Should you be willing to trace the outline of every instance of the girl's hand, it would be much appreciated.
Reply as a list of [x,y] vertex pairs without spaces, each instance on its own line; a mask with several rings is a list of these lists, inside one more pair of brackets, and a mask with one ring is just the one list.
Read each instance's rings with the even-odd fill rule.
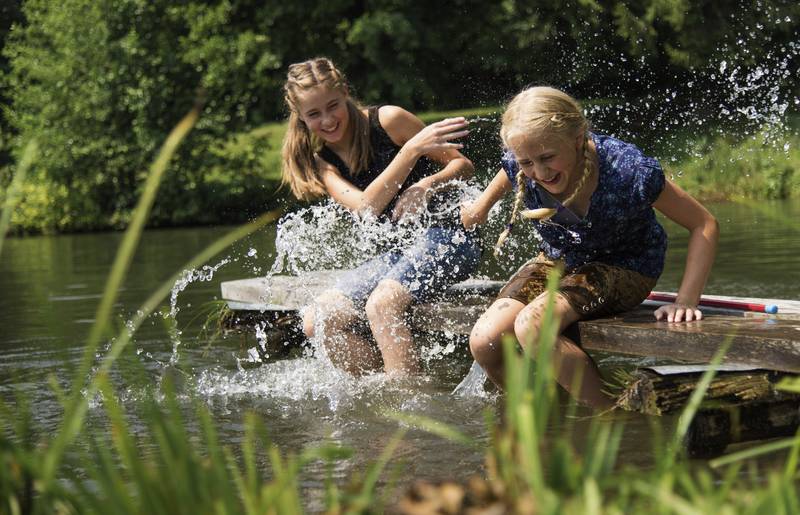
[[410,150],[418,156],[451,150],[464,148],[462,144],[450,142],[453,140],[466,136],[470,132],[466,128],[468,122],[462,117],[445,119],[427,126],[418,132],[410,139],[405,144],[402,148]]
[[667,322],[680,322],[684,320],[687,322],[694,320],[702,320],[702,313],[696,306],[680,303],[664,304],[654,311],[654,315],[657,320],[662,320],[665,316]]
[[488,217],[488,211],[477,209],[477,202],[467,203],[461,205],[460,214],[462,224],[466,230],[473,230],[477,225],[481,225],[487,221]]
[[418,182],[405,190],[399,197],[392,211],[391,216],[391,221],[397,221],[404,218],[416,216],[425,211],[427,204],[427,194],[428,188]]

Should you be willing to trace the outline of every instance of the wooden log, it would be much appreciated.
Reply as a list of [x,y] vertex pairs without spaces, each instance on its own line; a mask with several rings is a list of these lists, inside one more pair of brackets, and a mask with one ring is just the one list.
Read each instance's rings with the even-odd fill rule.
[[[695,389],[702,375],[702,370],[673,373],[659,373],[659,367],[637,369],[625,378],[625,389],[619,397],[616,405],[630,411],[635,411],[650,415],[660,415],[681,410]],[[788,374],[763,370],[740,370],[744,367],[732,367],[728,371],[723,367],[715,375],[706,392],[704,399],[705,406],[714,405],[736,405],[752,401],[800,399],[800,396],[779,391],[775,388],[775,384]]]
[[[719,370],[707,389],[702,403],[690,425],[684,443],[690,457],[710,457],[720,454],[729,444],[793,435],[800,426],[800,395],[778,391],[774,385],[787,374],[762,370],[741,370],[740,366],[738,370]],[[674,373],[659,373],[658,368],[650,369],[638,369],[626,377],[626,388],[618,398],[617,405],[623,409],[654,415],[681,412],[701,378],[703,370]]]
[[683,444],[691,457],[706,458],[717,456],[723,452],[727,445],[795,435],[800,425],[800,398],[780,400],[775,399],[749,402],[736,405],[726,405],[715,408],[703,408],[697,413],[690,426]]

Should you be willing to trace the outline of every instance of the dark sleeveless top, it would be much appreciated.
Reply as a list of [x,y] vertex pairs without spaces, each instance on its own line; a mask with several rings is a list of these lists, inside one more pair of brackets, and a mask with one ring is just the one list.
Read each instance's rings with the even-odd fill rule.
[[[378,113],[379,106],[368,107],[369,131],[371,154],[367,169],[354,176],[346,163],[334,152],[324,145],[318,153],[320,157],[335,167],[343,178],[362,191],[378,177],[388,166],[400,150],[399,146],[395,144],[380,123]],[[444,210],[446,206],[457,206],[459,201],[452,198],[456,193],[452,190],[443,190],[432,195],[428,202],[428,213],[433,215],[432,225],[452,227],[457,219],[450,212],[454,209],[447,209],[447,216],[436,216],[436,214]],[[439,171],[440,166],[425,156],[421,156],[401,186],[398,192],[380,215],[388,215],[392,210],[401,194],[418,181]]]

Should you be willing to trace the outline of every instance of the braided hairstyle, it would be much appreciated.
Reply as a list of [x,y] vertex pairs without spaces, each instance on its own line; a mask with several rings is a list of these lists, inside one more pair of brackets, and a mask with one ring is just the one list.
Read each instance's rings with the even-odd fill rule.
[[[589,124],[576,100],[564,92],[553,88],[540,86],[527,88],[517,95],[508,105],[503,115],[500,133],[504,146],[509,147],[510,141],[520,138],[540,138],[544,136],[554,136],[572,138],[583,134],[583,147],[584,169],[571,194],[564,200],[563,205],[569,205],[584,187],[592,173],[592,157],[588,142],[588,132]],[[524,173],[520,169],[516,175],[517,191],[509,222],[495,244],[495,256],[499,253],[500,248],[508,237],[518,216],[530,219],[546,220],[555,214],[556,210],[546,208],[520,211],[526,194],[526,183]]]
[[349,95],[349,87],[343,73],[327,58],[318,57],[303,62],[291,64],[288,69],[287,79],[284,85],[284,99],[289,110],[288,124],[282,147],[282,183],[289,186],[295,197],[304,201],[324,196],[327,192],[317,169],[315,154],[322,147],[322,143],[308,128],[300,116],[298,95],[318,87],[322,87],[343,92],[345,96],[349,119],[354,129],[352,146],[346,160],[346,164],[354,175],[367,169],[370,157],[369,130],[369,120],[362,112],[363,107]]

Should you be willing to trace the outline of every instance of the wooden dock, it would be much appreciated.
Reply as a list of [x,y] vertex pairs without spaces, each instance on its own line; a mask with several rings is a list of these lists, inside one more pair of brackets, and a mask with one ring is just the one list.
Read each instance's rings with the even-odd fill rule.
[[[692,363],[707,363],[725,340],[731,338],[732,342],[724,363],[743,364],[763,369],[800,374],[800,301],[730,297],[708,295],[703,298],[778,305],[777,315],[702,307],[704,319],[687,323],[671,323],[655,320],[651,312],[661,303],[646,301],[637,309],[619,316],[578,322],[572,333],[586,350],[642,356]],[[233,311],[249,323],[281,319],[295,324],[297,311],[335,282],[337,271],[322,271],[308,274],[302,277],[277,276],[222,282],[222,297]],[[502,286],[502,282],[472,279],[452,286],[437,303],[416,305],[412,308],[411,319],[416,330],[468,335],[474,323]]]

